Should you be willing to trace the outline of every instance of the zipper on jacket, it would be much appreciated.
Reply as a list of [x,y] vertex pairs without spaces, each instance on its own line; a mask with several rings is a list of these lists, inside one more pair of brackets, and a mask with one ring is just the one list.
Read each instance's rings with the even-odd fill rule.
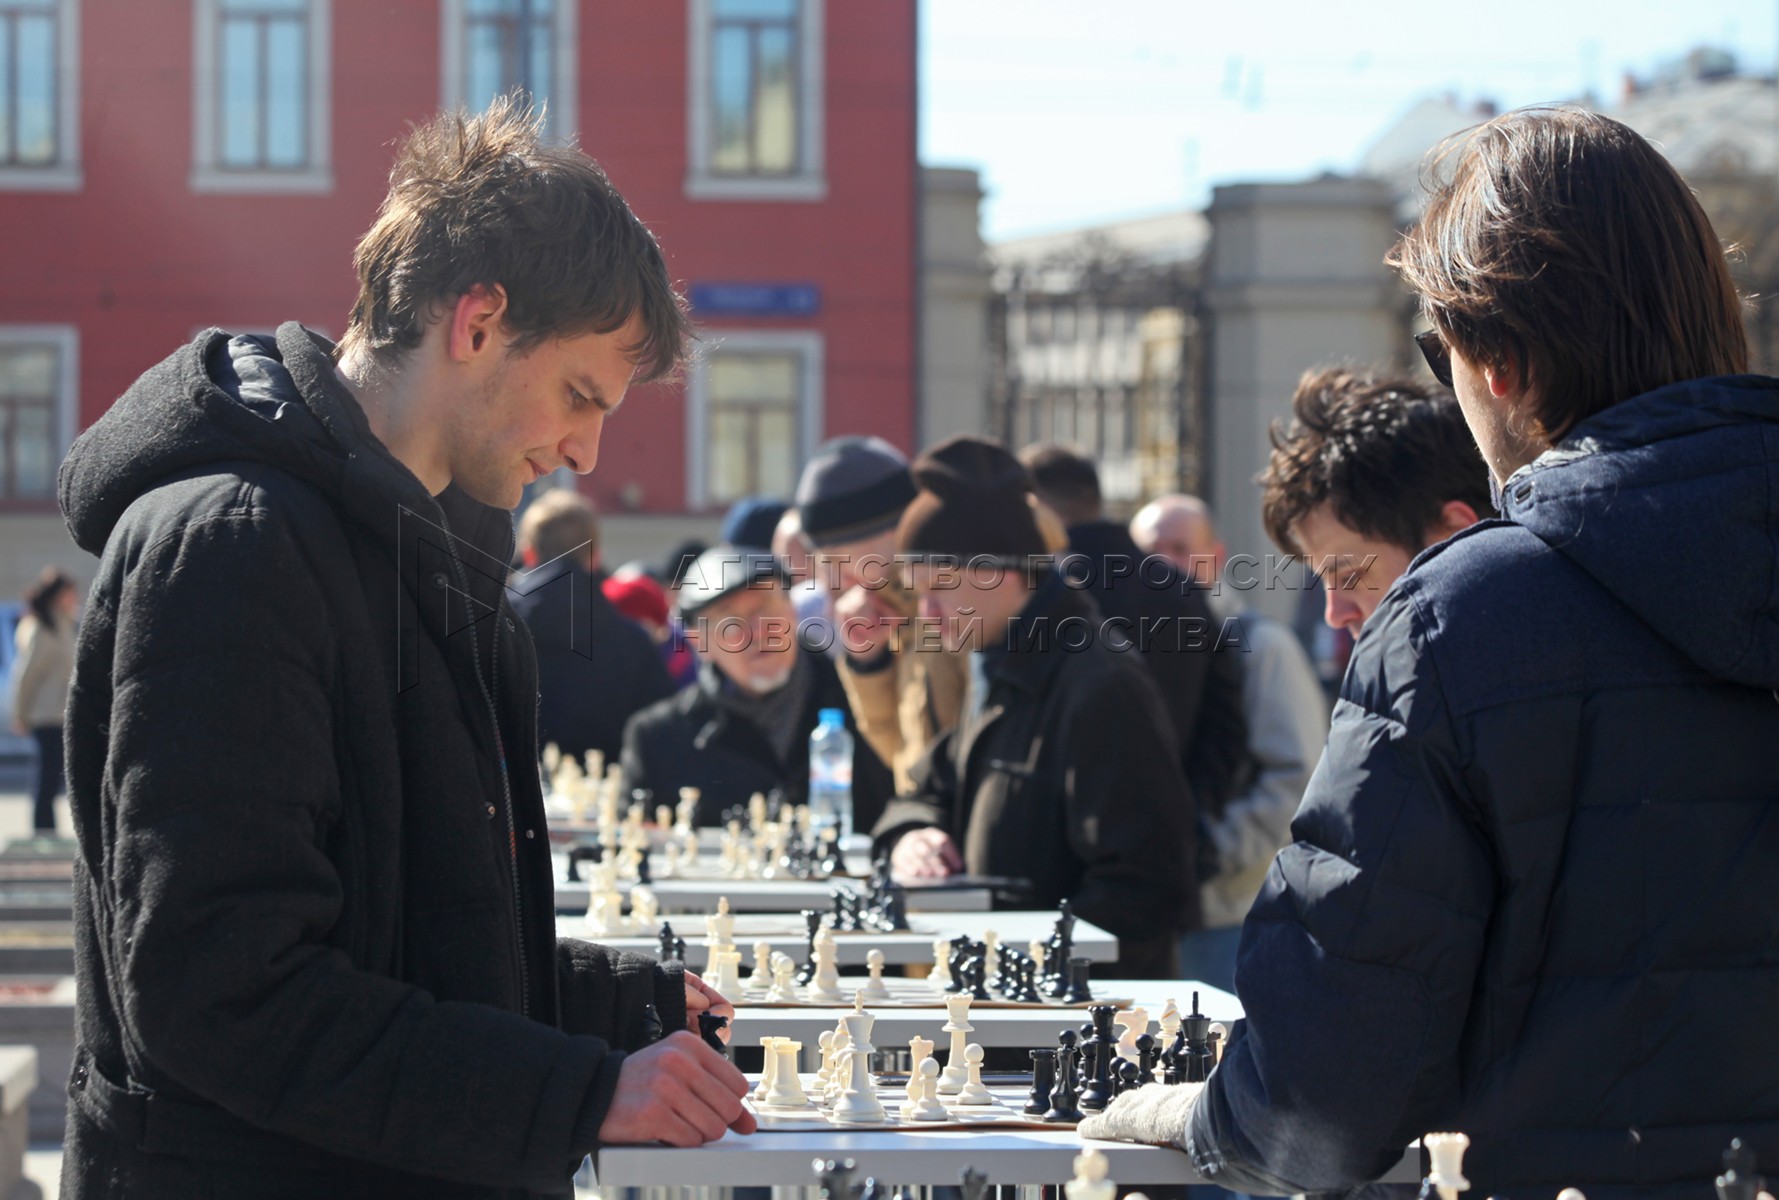
[[[488,682],[483,676],[480,665],[479,646],[472,635],[472,662],[476,679],[489,715],[494,736],[498,770],[509,838],[509,874],[515,907],[514,912],[518,947],[521,1014],[529,1017],[529,974],[522,892],[517,862],[516,822],[505,749],[497,710]],[[497,677],[498,663],[499,628],[497,623],[492,630],[490,673]],[[463,568],[453,549],[451,557],[458,584],[467,599],[470,595]],[[496,622],[501,619],[498,606],[494,614]]]

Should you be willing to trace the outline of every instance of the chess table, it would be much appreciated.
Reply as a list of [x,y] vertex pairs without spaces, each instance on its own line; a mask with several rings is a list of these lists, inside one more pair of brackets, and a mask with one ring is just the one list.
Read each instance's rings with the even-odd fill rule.
[[[970,1009],[970,1041],[988,1048],[1031,1048],[1055,1045],[1059,1031],[1087,1021],[1086,1006],[1005,1006],[977,1003]],[[757,1038],[772,1036],[788,1038],[803,1044],[803,1063],[809,1069],[818,1064],[817,1040],[822,1032],[833,1030],[841,1017],[852,1011],[851,1006],[769,1007],[745,1004],[738,1006],[730,1045],[758,1047]],[[1130,1000],[1134,1006],[1145,1008],[1153,1021],[1159,1018],[1170,998],[1182,1012],[1189,1012],[1194,991],[1199,993],[1201,1013],[1227,1025],[1245,1015],[1236,995],[1191,981],[1092,980],[1091,987],[1096,998]],[[934,991],[931,1007],[899,1007],[865,1004],[874,1017],[872,1040],[879,1050],[906,1049],[909,1039],[921,1035],[944,1046],[946,1012],[939,992]],[[841,980],[845,987],[860,982],[850,977]]]
[[[713,875],[706,877],[656,879],[648,885],[657,898],[663,915],[713,913],[720,898],[728,897],[733,913],[796,913],[806,909],[831,909],[833,888],[844,886],[864,892],[868,879],[841,877],[823,881],[790,879],[780,880],[726,879]],[[909,911],[985,912],[991,908],[992,892],[987,887],[909,886],[904,889]],[[581,916],[588,909],[590,885],[582,881],[556,883],[556,907],[559,914]]]
[[[955,912],[923,912],[910,914],[911,930],[895,933],[836,931],[839,965],[864,966],[870,949],[882,950],[889,965],[930,964],[934,961],[933,940],[965,934],[979,939],[985,930],[997,931],[1001,944],[1023,949],[1030,941],[1050,938],[1058,914],[1041,911]],[[743,955],[743,974],[751,969],[754,942],[763,941],[802,964],[807,954],[807,934],[801,917],[793,914],[768,915],[741,913],[735,920],[733,942]],[[614,936],[590,934],[579,919],[558,918],[557,933],[562,936],[585,938],[613,948],[656,956],[659,944],[655,935]],[[1115,961],[1118,951],[1115,936],[1079,918],[1073,930],[1073,955],[1099,961]],[[677,935],[687,939],[688,964],[696,971],[705,968],[704,921],[693,914],[679,921],[667,916]]]

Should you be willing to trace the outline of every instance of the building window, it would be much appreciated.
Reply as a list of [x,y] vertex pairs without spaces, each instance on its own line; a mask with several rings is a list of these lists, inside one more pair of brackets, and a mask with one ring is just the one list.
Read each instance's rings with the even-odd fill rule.
[[577,5],[571,0],[442,0],[441,74],[443,107],[481,112],[499,95],[519,94],[544,111],[548,136],[563,141],[575,134],[577,106]]
[[76,402],[77,334],[70,327],[0,326],[0,503],[54,502],[57,471],[71,439]]
[[0,189],[70,189],[79,186],[78,151],[78,0],[0,0]]
[[713,349],[694,367],[688,391],[690,405],[689,506],[695,509],[725,505],[743,496],[755,494],[791,496],[803,465],[821,438],[822,340],[818,333],[710,333]]
[[713,199],[824,199],[826,192],[823,163],[823,0],[689,0],[689,153],[688,196]]
[[329,166],[329,36],[330,0],[196,0],[194,63],[194,189],[202,191],[327,191],[333,186]]

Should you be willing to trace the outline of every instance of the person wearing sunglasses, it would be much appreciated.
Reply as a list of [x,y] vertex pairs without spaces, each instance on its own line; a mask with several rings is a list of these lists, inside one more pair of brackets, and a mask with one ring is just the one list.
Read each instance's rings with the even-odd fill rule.
[[1502,519],[1482,522],[1423,554],[1379,603],[1354,651],[1323,759],[1243,931],[1236,980],[1246,1013],[1203,1089],[1142,1088],[1080,1130],[1175,1142],[1220,1186],[1269,1193],[1344,1191],[1384,1174],[1421,1133],[1456,1128],[1471,1139],[1463,1170],[1475,1196],[1546,1197],[1573,1185],[1593,1200],[1660,1200],[1707,1193],[1733,1137],[1765,1165],[1779,1163],[1779,1087],[1774,1087],[1773,1016],[1779,1004],[1779,512],[1779,380],[1749,374],[1742,311],[1718,236],[1686,183],[1649,143],[1625,125],[1578,107],[1513,111],[1466,134],[1442,157],[1429,205],[1389,258],[1422,302],[1430,363],[1449,380],[1496,485]]

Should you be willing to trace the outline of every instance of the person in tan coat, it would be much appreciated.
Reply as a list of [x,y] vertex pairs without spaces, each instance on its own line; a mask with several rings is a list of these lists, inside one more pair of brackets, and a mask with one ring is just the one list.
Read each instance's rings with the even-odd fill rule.
[[957,723],[967,685],[967,664],[962,657],[945,651],[936,636],[924,636],[917,622],[917,601],[900,577],[895,558],[895,525],[918,491],[903,455],[883,439],[854,437],[833,442],[807,464],[795,497],[804,536],[814,548],[818,572],[831,590],[839,672],[858,731],[893,772],[898,795],[911,790],[910,771],[939,735]]
[[33,828],[38,833],[53,834],[56,828],[54,799],[64,788],[63,723],[74,660],[74,628],[80,600],[74,580],[59,568],[47,567],[26,596],[27,611],[15,631],[17,659],[12,670],[10,704],[14,731],[31,736],[38,750],[38,767],[34,791]]

